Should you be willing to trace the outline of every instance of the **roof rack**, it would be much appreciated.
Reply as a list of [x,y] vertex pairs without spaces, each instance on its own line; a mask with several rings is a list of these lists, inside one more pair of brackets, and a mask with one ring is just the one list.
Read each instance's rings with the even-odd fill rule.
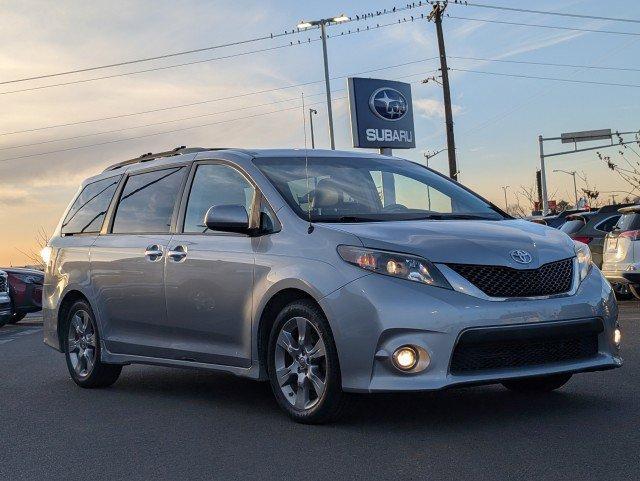
[[138,157],[120,162],[107,167],[104,172],[116,170],[123,167],[134,164],[151,161],[156,159],[188,154],[211,150],[223,150],[219,149],[202,148],[198,147],[188,148],[185,146],[179,146],[172,150],[158,153],[145,153]]

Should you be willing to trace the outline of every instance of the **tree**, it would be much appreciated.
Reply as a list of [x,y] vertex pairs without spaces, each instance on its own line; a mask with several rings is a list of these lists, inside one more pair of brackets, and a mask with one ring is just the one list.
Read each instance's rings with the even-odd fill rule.
[[49,238],[46,232],[42,226],[37,229],[35,238],[35,242],[36,248],[30,248],[25,251],[15,248],[24,256],[25,256],[30,263],[30,265],[38,269],[42,270],[46,267],[42,258],[40,254],[43,248],[47,246]]
[[617,153],[617,158],[615,161],[609,156],[597,151],[597,157],[606,164],[608,169],[615,173],[631,187],[631,193],[636,192],[640,192],[640,154],[637,149],[640,145],[640,131],[634,134],[634,141],[631,143],[625,143],[622,135],[617,132],[614,134],[620,147]]

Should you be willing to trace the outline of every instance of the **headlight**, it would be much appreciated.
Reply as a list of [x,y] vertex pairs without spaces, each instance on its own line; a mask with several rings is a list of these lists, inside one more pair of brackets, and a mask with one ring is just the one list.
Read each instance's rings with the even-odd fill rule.
[[580,281],[582,281],[588,274],[591,268],[592,264],[592,258],[591,253],[589,248],[586,244],[576,241],[574,241],[576,257],[577,257],[579,267]]
[[423,258],[406,254],[371,249],[351,246],[341,245],[337,250],[342,259],[363,269],[377,273],[443,288],[451,289],[450,285],[444,277],[432,263]]

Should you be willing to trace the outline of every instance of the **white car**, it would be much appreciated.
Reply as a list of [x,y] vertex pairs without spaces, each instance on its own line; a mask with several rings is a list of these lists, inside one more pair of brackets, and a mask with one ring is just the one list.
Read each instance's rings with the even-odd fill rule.
[[636,298],[640,299],[640,205],[620,208],[621,216],[613,231],[607,234],[604,246],[602,270],[606,278],[613,284],[627,284]]

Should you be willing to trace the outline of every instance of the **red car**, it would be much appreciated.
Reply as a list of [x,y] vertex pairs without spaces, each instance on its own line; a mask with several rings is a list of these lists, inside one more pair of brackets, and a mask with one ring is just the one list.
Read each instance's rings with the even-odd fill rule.
[[10,323],[16,323],[23,319],[28,313],[37,312],[42,309],[42,291],[44,279],[44,273],[38,270],[22,268],[0,268],[8,275],[9,295],[11,303],[12,316],[5,322]]

